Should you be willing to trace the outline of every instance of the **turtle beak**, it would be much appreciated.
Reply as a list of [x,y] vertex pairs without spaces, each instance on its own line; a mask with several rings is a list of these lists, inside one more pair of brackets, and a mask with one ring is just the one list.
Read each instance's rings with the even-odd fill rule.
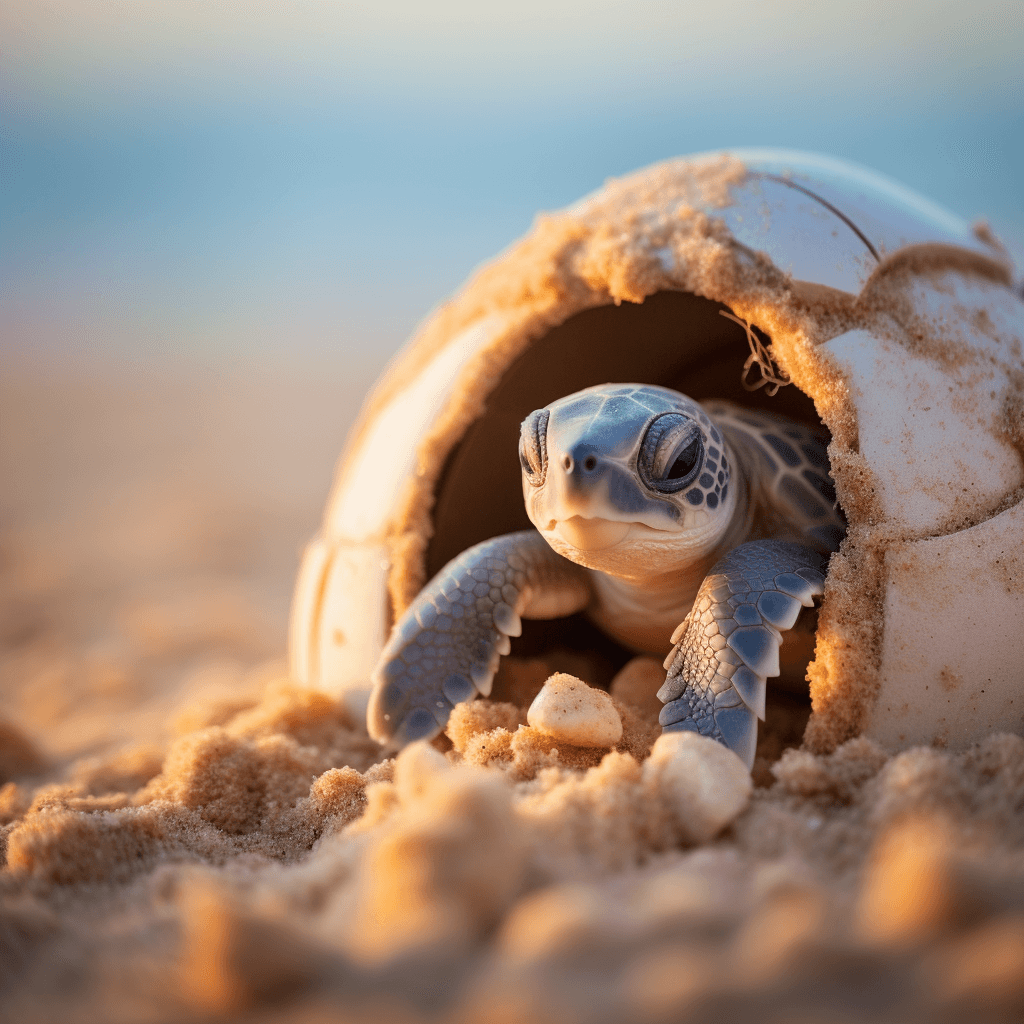
[[546,512],[545,521],[548,530],[554,532],[567,543],[580,550],[594,551],[611,547],[623,540],[630,530],[632,523],[623,520],[613,507],[610,498],[610,475],[615,469],[591,444],[579,443],[567,451],[554,453],[548,471]]
[[590,444],[578,443],[568,451],[556,454],[549,468],[549,486],[553,509],[559,513],[553,517],[561,521],[574,517],[580,517],[585,519],[608,518],[611,511],[608,476],[610,468],[606,459]]

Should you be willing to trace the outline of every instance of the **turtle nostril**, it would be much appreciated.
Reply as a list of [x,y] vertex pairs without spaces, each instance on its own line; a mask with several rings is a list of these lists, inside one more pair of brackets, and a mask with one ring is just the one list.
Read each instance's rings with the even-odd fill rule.
[[567,472],[571,472],[573,468],[573,460],[570,455],[565,455],[563,459],[563,464],[564,468]]
[[584,469],[588,471],[592,471],[596,468],[597,464],[596,459],[592,454],[585,459],[584,464]]

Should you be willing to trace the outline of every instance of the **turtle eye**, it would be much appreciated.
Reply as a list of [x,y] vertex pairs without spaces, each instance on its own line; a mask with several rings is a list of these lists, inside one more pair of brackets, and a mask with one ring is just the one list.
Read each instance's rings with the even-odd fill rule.
[[529,483],[535,487],[540,486],[544,481],[547,463],[546,434],[549,416],[548,410],[543,409],[532,412],[522,424],[519,448],[519,456],[522,470]]
[[673,493],[688,485],[697,474],[703,459],[703,445],[701,432],[697,423],[689,417],[679,413],[665,413],[655,419],[649,426],[642,442],[638,456],[638,469],[643,482],[650,488],[660,492]]

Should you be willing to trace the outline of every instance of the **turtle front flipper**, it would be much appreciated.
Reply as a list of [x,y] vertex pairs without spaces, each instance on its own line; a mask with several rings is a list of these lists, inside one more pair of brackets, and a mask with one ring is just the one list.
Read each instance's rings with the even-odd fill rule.
[[692,609],[672,636],[673,648],[664,664],[669,674],[657,697],[666,705],[658,716],[664,731],[691,730],[723,742],[752,768],[757,737],[757,719],[764,720],[766,680],[780,673],[778,652],[783,631],[794,627],[802,607],[810,607],[823,592],[827,557],[799,544],[760,539],[740,545],[715,564],[699,590]]
[[478,694],[488,695],[501,656],[510,652],[510,637],[521,635],[521,618],[558,618],[581,610],[590,600],[590,586],[585,570],[554,552],[535,530],[501,536],[473,546],[445,566],[417,597],[396,624],[375,670],[366,721],[371,736],[391,749],[415,740],[431,738],[444,729],[453,706]]

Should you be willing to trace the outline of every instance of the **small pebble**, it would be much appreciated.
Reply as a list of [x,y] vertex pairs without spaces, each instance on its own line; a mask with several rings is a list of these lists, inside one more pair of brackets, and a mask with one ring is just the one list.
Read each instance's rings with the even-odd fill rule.
[[737,755],[721,743],[693,732],[664,733],[655,742],[650,757],[644,764],[644,779],[657,786],[664,801],[674,810],[681,830],[692,843],[699,844],[709,841],[740,814],[748,804],[753,787],[750,773]]
[[578,746],[593,747],[611,747],[622,739],[622,722],[610,696],[604,691],[591,687],[581,680],[565,673],[557,673],[549,678],[529,708],[527,718],[530,726],[558,740]]

